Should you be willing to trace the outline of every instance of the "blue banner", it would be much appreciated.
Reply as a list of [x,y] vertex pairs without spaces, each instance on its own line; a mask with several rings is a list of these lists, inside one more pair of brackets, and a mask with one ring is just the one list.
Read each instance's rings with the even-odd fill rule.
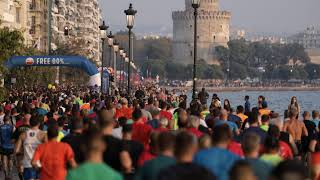
[[86,72],[88,75],[92,76],[98,74],[99,74],[96,65],[89,60],[83,57],[79,56],[12,56],[5,64],[5,66],[9,69],[10,69],[21,66],[63,66],[79,68]]

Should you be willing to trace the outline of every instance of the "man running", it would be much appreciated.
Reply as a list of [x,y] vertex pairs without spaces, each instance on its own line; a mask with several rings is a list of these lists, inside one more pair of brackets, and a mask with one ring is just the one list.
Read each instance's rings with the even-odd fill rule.
[[5,116],[4,119],[4,124],[0,126],[0,142],[1,146],[0,147],[0,151],[2,158],[3,168],[6,180],[11,178],[10,177],[12,168],[12,155],[14,151],[14,145],[12,141],[12,137],[14,132],[14,126],[10,124],[10,116]]
[[302,136],[308,136],[308,131],[305,125],[301,120],[300,122],[297,118],[298,112],[296,109],[291,109],[290,113],[289,111],[289,116],[290,120],[286,121],[285,121],[283,129],[284,129],[284,132],[288,132],[293,138],[298,148],[300,154],[301,152],[302,154],[302,144],[301,142]]
[[37,170],[36,169],[32,167],[31,162],[32,159],[35,151],[38,146],[46,141],[46,136],[45,132],[44,132],[39,129],[40,123],[39,119],[37,117],[33,117],[30,121],[30,124],[31,128],[25,132],[21,134],[17,143],[15,152],[20,152],[21,147],[23,147],[23,154],[24,156],[22,161],[23,171],[23,179],[26,180],[32,180],[39,179],[39,175]]

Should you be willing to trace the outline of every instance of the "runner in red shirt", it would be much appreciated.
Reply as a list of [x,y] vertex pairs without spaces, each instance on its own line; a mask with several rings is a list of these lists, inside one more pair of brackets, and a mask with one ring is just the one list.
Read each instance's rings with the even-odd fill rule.
[[168,107],[166,102],[165,101],[161,101],[159,102],[160,104],[160,110],[161,108],[160,114],[160,118],[163,117],[167,118],[169,122],[170,120],[171,122],[173,115],[169,112],[167,111],[167,107]]
[[126,117],[127,119],[131,119],[132,117],[132,115],[133,109],[128,107],[128,100],[124,98],[122,98],[120,102],[121,102],[121,108],[116,110],[115,118],[118,119],[120,117]]
[[144,123],[143,120],[143,115],[140,109],[135,109],[132,114],[132,117],[134,122],[132,126],[132,140],[139,142],[145,146],[146,147],[148,146],[149,140],[150,135],[152,131],[152,127],[149,125]]
[[32,165],[37,168],[40,168],[40,180],[51,180],[53,179],[58,180],[65,180],[67,173],[66,164],[69,164],[74,169],[77,165],[74,158],[74,154],[72,149],[68,144],[57,141],[58,133],[58,128],[57,124],[49,125],[47,132],[49,142],[39,145],[36,150],[32,161]]
[[190,116],[189,120],[190,126],[187,130],[189,132],[199,138],[200,137],[204,134],[198,130],[198,129],[200,125],[200,121],[199,117],[195,116]]

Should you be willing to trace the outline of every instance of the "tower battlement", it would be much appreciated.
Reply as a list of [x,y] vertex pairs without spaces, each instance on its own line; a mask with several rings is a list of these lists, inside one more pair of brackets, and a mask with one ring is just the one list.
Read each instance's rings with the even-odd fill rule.
[[[231,18],[231,13],[227,11],[200,11],[198,14],[198,20],[204,20],[221,19],[225,19],[227,20]],[[176,11],[172,13],[172,16],[173,20],[192,20],[194,19],[194,15],[193,12],[185,11]]]
[[[201,0],[200,2],[200,6],[199,10],[208,10],[212,11],[220,9],[219,8],[219,0]],[[192,0],[185,0],[185,10],[189,11],[192,10]]]
[[[217,62],[215,56],[215,46],[224,46],[226,47],[229,40],[229,26],[231,17],[231,13],[227,11],[220,11],[219,6],[219,0],[201,0],[200,4],[200,8],[198,10],[198,59],[202,59],[211,64],[216,64]],[[194,39],[193,35],[194,27],[194,11],[192,5],[192,0],[185,0],[185,6],[186,6],[184,11],[176,11],[172,12],[173,26],[173,51],[174,59],[181,63],[185,64],[189,64],[193,62],[193,44]]]

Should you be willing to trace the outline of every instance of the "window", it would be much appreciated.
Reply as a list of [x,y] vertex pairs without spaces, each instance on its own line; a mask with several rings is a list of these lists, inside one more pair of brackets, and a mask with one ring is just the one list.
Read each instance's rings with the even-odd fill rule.
[[32,0],[30,7],[30,9],[34,9],[32,10],[36,9],[36,1],[34,0]]
[[20,23],[20,8],[16,8],[16,23]]
[[36,17],[34,16],[32,16],[31,20],[31,24],[33,27],[36,23]]

